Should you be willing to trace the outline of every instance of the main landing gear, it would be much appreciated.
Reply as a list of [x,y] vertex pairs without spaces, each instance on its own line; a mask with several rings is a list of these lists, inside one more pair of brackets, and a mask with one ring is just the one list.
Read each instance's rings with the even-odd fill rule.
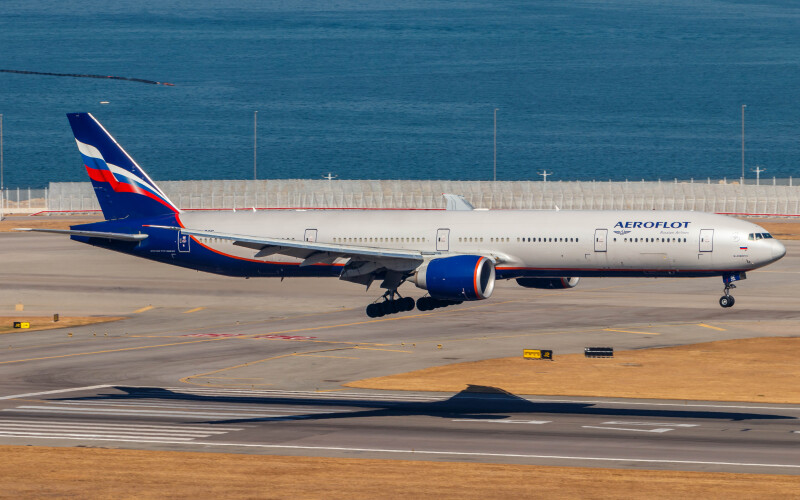
[[729,308],[733,306],[735,302],[734,296],[730,295],[729,290],[737,287],[733,282],[736,281],[746,279],[746,274],[744,272],[735,274],[725,275],[722,276],[724,285],[724,295],[719,300],[720,307]]
[[366,311],[367,315],[371,318],[381,317],[385,315],[394,314],[399,312],[412,311],[416,308],[420,311],[428,311],[439,308],[453,305],[462,304],[461,300],[450,300],[438,299],[428,296],[417,299],[415,304],[414,298],[408,297],[402,297],[395,291],[387,291],[382,297],[382,301],[373,303],[367,306]]
[[382,302],[373,303],[367,306],[366,311],[367,315],[371,318],[381,317],[385,315],[399,313],[397,312],[412,311],[415,307],[415,302],[413,298],[409,297],[401,297],[396,290],[390,290],[385,293],[382,298]]

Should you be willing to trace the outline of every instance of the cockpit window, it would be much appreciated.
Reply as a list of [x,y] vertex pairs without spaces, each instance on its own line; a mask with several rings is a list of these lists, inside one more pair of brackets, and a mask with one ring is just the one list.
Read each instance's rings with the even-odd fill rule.
[[757,233],[755,234],[756,240],[758,240],[762,239],[762,233]]
[[762,233],[762,237],[765,239],[771,239],[774,237],[769,233]]

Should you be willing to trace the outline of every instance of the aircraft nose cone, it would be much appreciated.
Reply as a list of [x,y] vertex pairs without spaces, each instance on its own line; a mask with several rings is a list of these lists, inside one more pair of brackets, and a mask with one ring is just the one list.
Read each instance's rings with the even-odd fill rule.
[[783,257],[786,253],[786,248],[781,242],[777,241],[773,241],[773,246],[772,251],[774,259],[777,260]]

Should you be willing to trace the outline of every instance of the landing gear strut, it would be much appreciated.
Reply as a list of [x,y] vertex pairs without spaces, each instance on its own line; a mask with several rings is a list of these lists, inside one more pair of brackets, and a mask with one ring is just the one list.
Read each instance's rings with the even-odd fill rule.
[[401,297],[396,290],[388,290],[382,297],[383,301],[373,303],[367,306],[366,311],[367,315],[371,318],[381,317],[385,315],[406,311],[412,311],[415,307],[415,302],[413,298],[409,297]]
[[731,283],[725,285],[724,294],[719,300],[720,305],[724,308],[728,308],[733,306],[735,302],[735,298],[728,293],[731,288],[736,288],[735,284]]
[[734,298],[729,292],[730,289],[736,288],[736,285],[732,282],[736,281],[746,279],[746,275],[743,271],[742,273],[723,275],[724,290],[724,294],[719,300],[719,304],[724,308],[729,308],[733,306],[735,302]]

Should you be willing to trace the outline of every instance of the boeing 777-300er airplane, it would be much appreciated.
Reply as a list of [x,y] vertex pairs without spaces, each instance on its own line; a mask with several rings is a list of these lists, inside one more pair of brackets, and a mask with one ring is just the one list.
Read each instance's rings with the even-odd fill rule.
[[[157,261],[223,275],[245,277],[335,277],[369,287],[376,279],[386,292],[365,310],[371,318],[416,308],[422,311],[491,297],[496,279],[514,279],[521,287],[550,289],[575,287],[581,277],[723,277],[724,294],[718,301],[723,308],[735,304],[729,290],[750,271],[779,260],[785,253],[784,246],[759,225],[720,215],[687,211],[601,211],[475,210],[461,196],[447,195],[448,210],[296,210],[182,211],[174,204],[90,113],[67,114],[81,155],[106,221],[72,226],[70,230],[37,230],[69,234],[76,241]],[[399,295],[398,289],[407,280],[428,293],[417,300]]]

